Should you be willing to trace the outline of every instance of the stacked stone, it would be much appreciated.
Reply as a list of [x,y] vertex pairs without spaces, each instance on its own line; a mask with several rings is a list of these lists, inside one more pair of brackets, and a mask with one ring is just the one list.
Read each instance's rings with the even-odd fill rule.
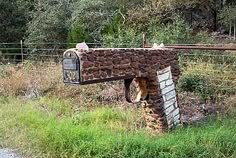
[[[168,67],[172,71],[171,81],[173,77],[173,86],[176,82],[180,73],[180,72],[175,51],[167,49],[162,50],[158,49],[92,49],[87,52],[79,52],[78,55],[80,59],[81,68],[80,72],[81,81],[84,82],[94,80],[98,80],[110,78],[126,76],[143,77],[147,79],[147,88],[149,96],[148,100],[141,102],[145,112],[145,117],[147,128],[160,132],[168,128],[170,124],[168,121],[166,114],[167,110],[164,105],[166,101],[162,95],[164,90],[162,86],[159,82],[158,75],[158,71],[162,70]],[[169,77],[166,82],[171,82]],[[167,96],[170,94],[163,94]],[[177,103],[176,99],[174,103]]]
[[164,116],[165,116],[164,110],[163,107],[163,101],[157,80],[156,76],[153,76],[149,78],[148,77],[147,86],[149,97],[149,99],[145,101],[142,102],[142,106],[144,110],[145,114],[144,119],[145,117],[146,127],[146,128],[151,130],[153,131],[162,132],[168,128],[167,126],[167,122]]
[[82,81],[86,81],[98,79],[109,78],[119,76],[125,76],[130,75],[130,76],[134,75],[138,77],[147,77],[150,72],[163,69],[171,65],[171,67],[175,80],[177,80],[179,73],[179,69],[177,61],[176,53],[174,51],[170,50],[146,49],[92,49],[87,52],[80,52],[79,55],[82,66],[81,67],[81,77]]

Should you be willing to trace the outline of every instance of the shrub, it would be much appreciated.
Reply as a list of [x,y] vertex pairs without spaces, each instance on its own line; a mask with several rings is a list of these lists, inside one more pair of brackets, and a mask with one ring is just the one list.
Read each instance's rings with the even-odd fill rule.
[[179,78],[178,86],[181,91],[192,92],[196,92],[200,84],[201,86],[204,82],[205,81],[203,77],[197,74],[189,74],[181,76],[180,80]]
[[178,87],[180,91],[193,92],[199,95],[204,102],[205,102],[210,99],[214,98],[215,94],[215,87],[209,83],[208,83],[207,79],[202,76],[198,74],[193,74],[189,73],[191,74],[185,74],[180,78],[178,83]]
[[151,43],[155,43],[174,44],[189,43],[191,38],[191,30],[190,28],[183,19],[179,16],[177,16],[173,22],[165,23],[167,24],[157,22],[151,23],[148,31],[150,35],[150,38],[147,40]]
[[72,48],[76,46],[75,45],[74,43],[79,43],[87,41],[90,41],[91,37],[88,36],[90,35],[86,32],[84,27],[79,22],[78,24],[74,24],[68,34],[68,38],[67,41],[68,45],[67,46],[68,48]]
[[118,47],[118,48],[135,47],[140,47],[142,43],[142,38],[141,34],[136,32],[133,28],[121,28],[123,29],[119,29],[117,33],[111,34],[105,34],[103,37],[103,46],[106,47],[114,48]]

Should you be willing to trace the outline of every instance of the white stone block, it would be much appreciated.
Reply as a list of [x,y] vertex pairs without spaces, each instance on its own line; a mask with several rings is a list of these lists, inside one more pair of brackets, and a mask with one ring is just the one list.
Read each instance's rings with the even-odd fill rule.
[[170,77],[170,73],[168,72],[161,75],[158,75],[158,79],[160,83],[161,82],[169,79]]
[[176,98],[174,98],[170,100],[164,102],[164,108],[166,109],[171,105],[175,104],[176,100]]
[[166,85],[165,81],[161,82],[160,83],[160,89],[164,89],[166,86]]
[[179,108],[175,109],[173,112],[173,116],[175,116],[180,114],[180,112]]
[[175,86],[173,85],[166,87],[163,89],[162,90],[162,95],[166,94],[171,91],[175,90]]
[[167,119],[168,127],[170,128],[174,126],[172,125],[176,125],[180,124],[180,115],[178,115],[175,117],[174,117],[171,115],[169,115]]
[[166,101],[167,100],[169,100],[173,98],[176,98],[176,94],[175,90],[171,91],[169,93],[165,94]]
[[174,123],[174,118],[172,114],[171,114],[167,116],[167,120],[168,124],[169,125]]
[[171,67],[169,66],[170,67],[166,67],[166,68],[159,71],[156,73],[159,75],[166,73],[171,71]]
[[169,128],[170,128],[174,125],[176,125],[180,123],[180,112],[178,107],[176,95],[175,86],[174,82],[172,78],[171,67],[168,67],[164,69],[157,72],[157,75],[160,86],[161,91],[164,102],[164,106],[165,110],[164,111],[167,118],[167,120]]
[[175,110],[174,105],[173,103],[171,106],[170,106],[166,109],[165,110],[165,114],[168,116],[169,115]]
[[167,101],[165,95],[162,95],[163,101],[166,102]]
[[174,122],[176,123],[173,124],[177,125],[180,124],[180,119]]
[[168,86],[172,85],[173,83],[174,85],[173,79],[169,78],[171,79],[167,79],[169,80],[165,81],[165,85]]
[[174,116],[174,122],[178,122],[180,119],[180,115],[176,115],[178,116]]

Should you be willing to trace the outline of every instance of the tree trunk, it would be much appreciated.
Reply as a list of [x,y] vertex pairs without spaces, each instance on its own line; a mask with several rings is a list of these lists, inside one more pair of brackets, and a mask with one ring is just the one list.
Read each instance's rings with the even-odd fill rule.
[[229,37],[231,40],[231,33],[232,35],[231,30],[232,26],[232,22],[230,21],[229,33]]
[[234,40],[236,40],[236,19],[234,19]]
[[217,11],[215,10],[213,10],[214,20],[214,31],[217,31]]

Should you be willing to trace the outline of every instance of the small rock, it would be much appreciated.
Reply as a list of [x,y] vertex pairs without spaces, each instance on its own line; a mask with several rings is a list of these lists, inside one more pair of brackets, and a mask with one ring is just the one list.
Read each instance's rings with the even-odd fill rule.
[[0,149],[0,158],[20,158],[15,152],[15,150],[9,149]]

